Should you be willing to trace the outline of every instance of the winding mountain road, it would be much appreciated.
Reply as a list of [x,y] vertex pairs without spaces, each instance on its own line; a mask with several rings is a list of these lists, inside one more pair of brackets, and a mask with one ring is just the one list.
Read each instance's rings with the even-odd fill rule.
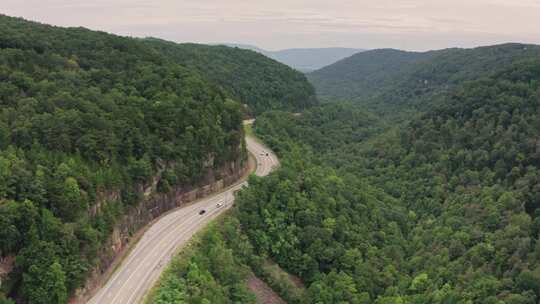
[[[179,247],[183,245],[198,231],[207,225],[212,219],[232,206],[234,201],[234,192],[245,186],[247,182],[243,181],[220,192],[169,213],[154,223],[144,234],[134,248],[106,284],[89,300],[88,304],[123,304],[140,303],[148,291],[155,283],[164,269]],[[274,153],[251,137],[246,137],[247,148],[256,159],[257,163],[255,174],[259,176],[266,176],[280,163]],[[201,210],[205,210],[205,214],[200,214]]]

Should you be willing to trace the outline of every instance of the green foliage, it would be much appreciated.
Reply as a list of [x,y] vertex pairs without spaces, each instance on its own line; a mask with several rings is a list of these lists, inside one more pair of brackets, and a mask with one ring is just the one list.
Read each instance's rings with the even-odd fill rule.
[[248,189],[242,191],[238,198],[239,217],[247,234],[260,254],[269,256],[286,269],[300,276],[309,284],[308,297],[312,303],[369,303],[369,296],[358,289],[352,277],[346,272],[332,272],[337,269],[347,269],[366,279],[370,277],[370,282],[379,276],[379,281],[384,281],[375,265],[385,265],[393,263],[392,257],[383,255],[384,244],[396,241],[399,245],[401,241],[398,226],[406,220],[400,215],[404,212],[397,207],[391,197],[369,186],[363,185],[359,179],[342,179],[330,168],[317,166],[308,161],[296,159],[301,155],[309,155],[296,151],[291,158],[284,158],[280,171],[265,178],[252,178]]
[[306,303],[304,289],[295,285],[288,274],[270,261],[266,257],[255,252],[253,246],[244,232],[241,228],[236,211],[229,211],[226,216],[221,217],[194,238],[193,243],[176,257],[162,276],[155,290],[151,293],[146,302],[153,303],[255,303],[255,295],[248,289],[246,284],[249,276],[255,275],[266,283],[289,304]]
[[16,303],[12,300],[8,299],[7,300],[1,292],[0,294],[0,304],[14,304]]
[[317,101],[315,97],[314,89],[303,74],[287,66],[266,57],[254,51],[224,46],[215,46],[192,44],[177,44],[170,42],[151,38],[145,39],[145,43],[175,59],[178,63],[194,69],[217,85],[225,89],[228,95],[234,99],[248,105],[253,114],[259,114],[269,109],[297,111],[316,105]]
[[313,72],[307,74],[309,81],[314,85],[318,95],[325,101],[340,100],[348,100],[354,98],[359,99],[374,96],[379,90],[396,85],[396,75],[405,74],[419,62],[426,57],[430,57],[430,53],[421,53],[409,52],[391,49],[380,49],[361,52]]
[[245,282],[250,272],[243,259],[251,252],[241,250],[250,246],[246,239],[239,234],[239,223],[233,218],[221,219],[214,223],[203,232],[198,235],[194,244],[188,249],[184,249],[180,256],[176,257],[162,277],[157,289],[150,295],[149,302],[162,304],[182,303],[255,303],[255,297],[247,288]]
[[[154,178],[163,179],[158,190],[164,192],[176,186],[198,182],[208,171],[244,157],[241,105],[227,97],[227,91],[218,87],[193,67],[187,67],[170,53],[143,41],[77,28],[60,28],[0,15],[0,256],[17,255],[17,266],[10,276],[12,289],[5,292],[28,303],[65,303],[70,294],[84,283],[85,278],[97,261],[97,253],[102,250],[118,218],[132,205],[136,205]],[[117,200],[107,202],[104,198],[111,193],[121,193]],[[211,58],[205,58],[203,64],[211,64]],[[252,58],[254,65],[261,58]],[[273,64],[265,63],[271,70]],[[235,56],[229,52],[223,56]]]
[[249,187],[241,192],[238,199],[239,218],[256,251],[269,256],[281,266],[302,278],[308,287],[307,302],[319,303],[537,303],[539,298],[540,243],[539,238],[540,208],[538,139],[540,135],[540,63],[537,59],[518,63],[498,71],[491,68],[489,77],[466,83],[438,97],[439,101],[425,108],[425,113],[406,118],[410,121],[391,128],[389,121],[379,120],[356,105],[341,103],[312,108],[299,116],[276,112],[265,114],[255,122],[254,130],[281,155],[282,167],[267,178],[252,178]]
[[27,272],[23,276],[24,285],[28,288],[22,291],[28,303],[41,303],[45,304],[54,303],[65,303],[67,300],[67,292],[65,284],[65,275],[60,264],[57,261],[46,268],[41,268],[36,264],[29,267]]
[[292,141],[307,145],[314,150],[321,152],[331,151],[348,144],[363,141],[387,128],[384,121],[353,103],[330,103],[305,111],[299,116],[290,113],[279,111],[270,111],[263,114],[258,117],[254,127],[257,134],[266,143],[273,147],[277,152],[289,148],[287,144]]
[[443,96],[467,81],[473,80],[490,75],[494,70],[511,66],[514,63],[531,58],[537,58],[540,54],[540,47],[534,45],[514,44],[499,45],[469,49],[450,49],[420,53],[386,49],[362,52],[317,71],[307,74],[310,81],[315,87],[318,95],[324,100],[328,101],[343,100],[354,100],[361,104],[368,105],[372,110],[394,116],[401,115],[407,118],[401,111],[413,109],[424,111],[429,109],[438,101],[438,97]]

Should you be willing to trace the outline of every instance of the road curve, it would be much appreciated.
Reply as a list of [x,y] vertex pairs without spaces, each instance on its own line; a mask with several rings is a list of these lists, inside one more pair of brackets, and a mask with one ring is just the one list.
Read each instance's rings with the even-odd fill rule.
[[[233,205],[234,199],[233,193],[247,184],[247,182],[242,182],[219,193],[203,199],[193,204],[178,209],[164,216],[153,224],[145,233],[107,283],[89,300],[88,304],[123,304],[140,303],[146,293],[154,284],[178,248],[184,244],[198,231],[210,222],[215,217]],[[251,137],[246,137],[247,148],[256,159],[257,163],[255,174],[259,176],[266,176],[280,163],[274,153]],[[202,210],[207,211],[202,215],[198,214]],[[218,202],[224,206],[218,207]]]

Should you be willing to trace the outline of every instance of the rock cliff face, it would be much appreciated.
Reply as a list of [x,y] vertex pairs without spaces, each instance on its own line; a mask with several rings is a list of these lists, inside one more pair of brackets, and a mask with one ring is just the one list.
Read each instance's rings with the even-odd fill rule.
[[[228,163],[217,170],[208,169],[203,180],[196,184],[177,186],[167,193],[159,193],[154,190],[148,192],[148,188],[141,187],[142,201],[136,206],[127,211],[115,227],[108,243],[99,255],[98,265],[91,273],[84,288],[78,290],[75,297],[70,303],[85,303],[93,291],[113,272],[116,265],[121,262],[122,258],[128,251],[130,242],[135,241],[141,236],[146,226],[158,217],[171,210],[221,190],[235,183],[248,172],[250,166],[247,160],[241,159]],[[98,198],[98,202],[110,201],[120,199],[120,194],[114,190]]]

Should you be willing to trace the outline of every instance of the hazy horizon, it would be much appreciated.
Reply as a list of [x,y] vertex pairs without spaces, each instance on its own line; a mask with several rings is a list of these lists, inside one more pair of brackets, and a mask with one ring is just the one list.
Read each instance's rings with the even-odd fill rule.
[[178,42],[247,44],[274,51],[291,48],[320,48],[335,47],[368,49],[389,48],[418,51],[456,47],[472,47],[511,42],[540,44],[540,0],[519,0],[508,3],[503,0],[450,1],[442,0],[435,3],[426,0],[376,1],[341,0],[338,4],[320,0],[284,0],[244,2],[237,0],[222,2],[207,0],[164,0],[157,3],[140,0],[96,0],[91,2],[76,0],[5,0],[0,13],[59,26],[81,26],[127,36],[142,37],[150,36]]

